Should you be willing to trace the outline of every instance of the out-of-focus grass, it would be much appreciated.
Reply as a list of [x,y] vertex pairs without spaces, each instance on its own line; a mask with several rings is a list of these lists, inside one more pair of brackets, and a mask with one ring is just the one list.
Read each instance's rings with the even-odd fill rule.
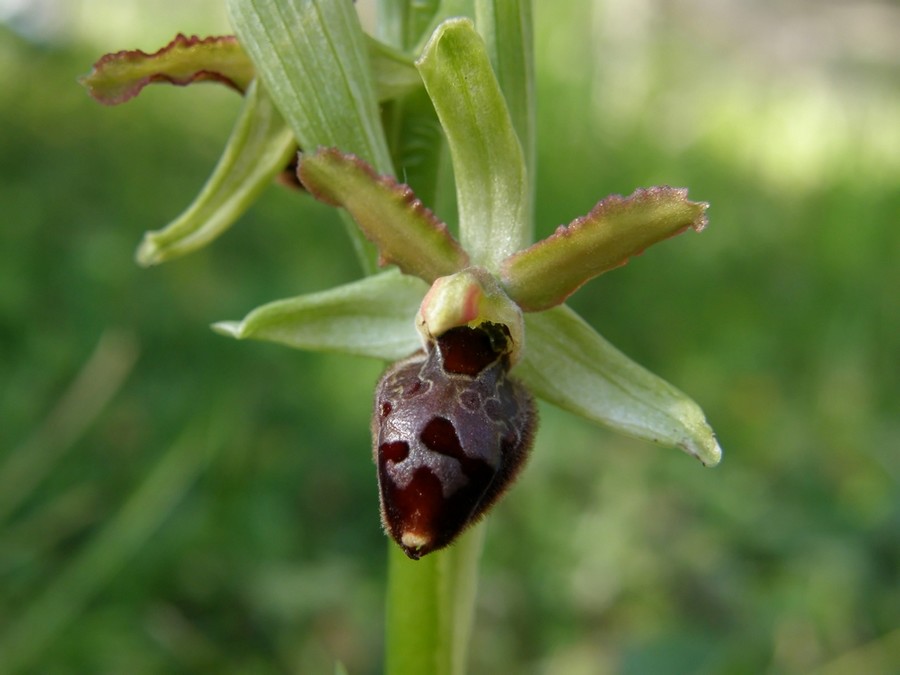
[[[572,301],[614,343],[700,400],[727,451],[721,467],[706,471],[678,453],[621,438],[546,407],[533,461],[489,525],[472,672],[599,673],[887,672],[900,661],[900,504],[898,498],[900,303],[900,99],[897,56],[879,36],[899,21],[893,5],[787,4],[785,9],[733,2],[691,4],[604,2],[538,4],[539,126],[538,226],[541,234],[585,211],[603,195],[658,183],[690,186],[691,196],[711,202],[709,230],[668,241],[586,287]],[[37,46],[7,32],[0,37],[0,470],[52,460],[0,519],[0,650],[15,642],[26,672],[330,672],[337,658],[353,673],[379,673],[384,549],[368,436],[369,397],[380,364],[223,340],[206,327],[271,299],[327,287],[358,275],[340,225],[330,210],[274,186],[244,220],[209,250],[152,270],[139,270],[130,258],[142,231],[166,223],[193,196],[216,159],[239,101],[216,87],[148,91],[126,107],[103,110],[74,84],[98,54],[81,46]],[[100,406],[116,381],[107,375],[69,403],[94,417],[87,429],[53,435],[54,409],[105,333],[133,335],[138,359],[110,402]],[[127,48],[111,34],[106,49]]]

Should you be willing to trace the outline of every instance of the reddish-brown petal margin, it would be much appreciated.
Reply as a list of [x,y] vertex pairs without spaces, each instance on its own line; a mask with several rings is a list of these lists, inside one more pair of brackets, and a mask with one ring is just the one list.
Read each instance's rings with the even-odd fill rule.
[[189,37],[179,33],[169,44],[157,51],[149,54],[140,50],[125,50],[105,55],[95,63],[90,73],[78,80],[86,87],[93,98],[106,105],[115,105],[123,103],[134,97],[146,86],[153,83],[167,83],[180,86],[206,81],[218,82],[243,93],[255,74],[253,65],[234,36],[212,36],[204,38],[194,35]]
[[[410,187],[387,175],[380,175],[363,159],[332,147],[323,147],[301,159],[298,174],[299,180],[316,199],[332,206],[345,208],[353,217],[368,240],[377,246],[379,253],[379,265],[397,264],[405,273],[417,276],[431,283],[438,277],[454,273],[467,266],[470,259],[443,222],[418,198]],[[334,172],[343,172],[347,182],[333,181]],[[404,230],[398,227],[401,222],[412,226]],[[411,214],[410,220],[400,219],[407,214]]]
[[687,189],[665,186],[638,189],[629,196],[611,195],[599,201],[589,213],[574,220],[567,226],[560,226],[550,236],[512,255],[503,262],[500,276],[507,293],[525,311],[542,311],[560,304],[585,283],[600,274],[625,264],[651,245],[690,229],[700,232],[707,226],[707,202],[689,202]]

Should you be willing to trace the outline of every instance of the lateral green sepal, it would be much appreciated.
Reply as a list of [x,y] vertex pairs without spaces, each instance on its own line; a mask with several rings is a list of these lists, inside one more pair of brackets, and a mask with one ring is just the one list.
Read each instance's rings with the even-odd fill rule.
[[513,371],[539,397],[590,420],[626,434],[668,446],[678,447],[708,466],[715,466],[721,459],[722,451],[700,407],[678,389],[634,362],[608,342],[567,306],[560,306],[545,312],[525,315],[527,345],[524,362]]
[[216,332],[239,339],[255,339],[275,342],[298,349],[345,353],[392,361],[405,357],[420,348],[421,342],[414,326],[413,318],[428,287],[421,280],[391,270],[325,291],[272,302],[255,309],[241,321],[216,323],[212,327]]

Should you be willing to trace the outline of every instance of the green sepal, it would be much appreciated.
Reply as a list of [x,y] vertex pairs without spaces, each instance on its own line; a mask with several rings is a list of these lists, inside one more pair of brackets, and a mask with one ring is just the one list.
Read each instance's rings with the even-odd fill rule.
[[511,256],[501,264],[500,277],[507,292],[525,311],[541,311],[560,304],[588,280],[621,265],[653,244],[691,228],[698,232],[706,226],[706,203],[687,201],[687,190],[664,186],[637,190],[627,198],[616,195],[601,200],[590,213],[557,230],[551,236]]
[[398,270],[391,270],[325,291],[269,303],[254,310],[240,322],[219,322],[212,326],[216,332],[239,339],[255,339],[276,342],[298,349],[345,353],[393,361],[405,357],[422,346],[414,325],[413,318],[428,286],[414,277],[403,275]]
[[664,445],[680,448],[708,466],[715,466],[721,459],[722,451],[700,407],[692,400],[667,382],[643,368],[616,349],[566,305],[545,312],[525,315],[527,345],[524,362],[513,371],[538,396],[562,408],[623,433]]
[[529,194],[524,159],[504,98],[492,69],[484,42],[469,19],[449,19],[438,27],[425,47],[417,65],[447,137],[456,179],[460,236],[463,246],[473,258],[473,263],[495,272],[501,261],[527,243]]
[[196,36],[187,37],[179,33],[168,45],[151,54],[138,50],[127,50],[105,55],[95,63],[91,72],[79,80],[96,100],[106,105],[117,105],[135,97],[147,84],[163,82],[182,86],[202,81],[220,82],[241,92],[246,90],[254,76],[253,64],[234,36],[220,36],[201,39]]
[[254,81],[248,89],[242,109],[219,162],[200,193],[186,210],[163,229],[146,233],[136,253],[137,262],[144,266],[154,265],[204,247],[232,225],[237,218],[253,203],[259,194],[288,163],[297,149],[292,132],[261,85]]
[[332,205],[346,208],[369,240],[375,244],[380,254],[380,265],[394,263],[404,272],[430,282],[438,277],[451,274],[468,265],[468,257],[440,220],[416,198],[411,189],[388,176],[378,176],[370,166],[355,156],[344,154],[335,148],[324,148],[313,154],[304,154],[301,160],[298,175],[302,183],[316,198]]

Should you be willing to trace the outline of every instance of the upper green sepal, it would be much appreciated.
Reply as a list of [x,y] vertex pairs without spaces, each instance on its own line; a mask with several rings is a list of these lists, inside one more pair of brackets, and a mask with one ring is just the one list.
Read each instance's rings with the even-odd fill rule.
[[454,18],[444,22],[436,29],[416,64],[446,135],[456,181],[461,243],[472,257],[474,263],[494,272],[501,261],[528,242],[530,229],[529,214],[530,197],[524,158],[504,97],[492,68],[484,42],[469,19]]
[[389,176],[378,176],[369,165],[353,155],[345,154],[334,148],[324,148],[312,154],[304,154],[300,163],[298,174],[303,185],[317,198],[327,203],[345,208],[352,216],[369,240],[375,244],[379,252],[381,265],[395,263],[404,272],[418,277],[430,283],[439,277],[451,274],[466,266],[469,258],[440,220],[416,198],[411,189]]
[[688,201],[687,190],[663,186],[637,190],[627,198],[615,195],[603,199],[585,216],[578,218],[567,226],[561,226],[551,236],[507,258],[501,265],[500,278],[508,294],[526,311],[540,311],[560,304],[588,280],[627,262],[629,258],[640,253],[652,244],[691,228],[698,232],[705,227],[707,203]]

